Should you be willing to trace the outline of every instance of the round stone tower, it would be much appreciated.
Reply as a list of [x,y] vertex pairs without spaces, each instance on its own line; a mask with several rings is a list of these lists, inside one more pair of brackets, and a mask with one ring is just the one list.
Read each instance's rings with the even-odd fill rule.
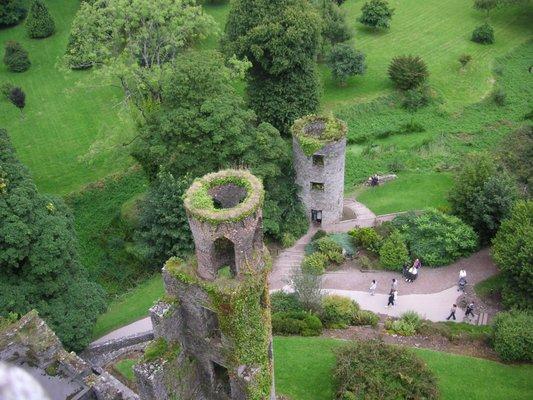
[[300,187],[299,196],[305,208],[309,221],[317,226],[330,224],[341,220],[343,211],[343,204],[346,140],[347,127],[344,122],[332,116],[326,117],[314,115],[310,115],[297,120],[292,127],[293,141],[293,156],[296,175],[296,183]]
[[181,398],[200,400],[275,400],[268,277],[270,258],[262,239],[262,208],[264,193],[262,183],[246,170],[225,170],[198,178],[185,193],[184,202],[195,244],[196,257],[186,261],[175,258],[170,259],[163,269],[166,297],[150,310],[156,340],[168,342],[168,349],[158,361],[135,367],[144,398],[158,400]]

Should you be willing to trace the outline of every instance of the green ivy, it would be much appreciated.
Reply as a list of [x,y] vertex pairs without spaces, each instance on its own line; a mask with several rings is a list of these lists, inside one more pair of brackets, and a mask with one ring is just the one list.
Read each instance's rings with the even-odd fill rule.
[[[326,144],[337,141],[345,137],[347,133],[347,127],[344,121],[336,118],[332,115],[327,116],[309,115],[296,120],[292,127],[292,134],[298,141],[302,150],[307,157],[311,156],[326,145]],[[324,122],[325,127],[319,136],[315,136],[311,135],[305,131],[305,128],[313,122],[320,122]]]
[[271,340],[271,318],[267,276],[271,263],[269,256],[265,254],[267,259],[265,267],[259,271],[250,266],[246,267],[239,277],[233,279],[220,277],[213,281],[204,281],[196,275],[193,261],[185,262],[175,259],[169,260],[165,266],[166,270],[175,278],[181,282],[190,285],[196,285],[203,289],[208,295],[212,306],[218,317],[220,330],[233,345],[230,353],[226,354],[230,369],[235,371],[240,365],[247,365],[260,368],[254,380],[255,386],[248,386],[247,398],[251,400],[263,400],[269,397],[271,386],[272,366],[268,357]]

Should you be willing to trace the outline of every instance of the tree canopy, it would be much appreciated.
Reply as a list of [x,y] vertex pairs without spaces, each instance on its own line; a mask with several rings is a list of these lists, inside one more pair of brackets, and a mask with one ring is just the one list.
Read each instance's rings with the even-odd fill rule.
[[92,328],[99,313],[105,309],[102,288],[88,280],[78,260],[77,243],[72,217],[67,207],[61,199],[39,194],[27,169],[18,161],[6,131],[0,129],[0,222],[0,294],[0,316],[12,312],[23,314],[35,308],[56,332],[67,347],[76,350],[82,349],[90,340]]

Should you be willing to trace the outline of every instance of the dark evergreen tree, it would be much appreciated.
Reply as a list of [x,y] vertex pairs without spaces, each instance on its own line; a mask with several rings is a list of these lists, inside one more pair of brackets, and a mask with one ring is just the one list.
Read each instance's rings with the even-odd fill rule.
[[5,64],[9,71],[14,72],[23,72],[29,69],[31,64],[29,58],[28,53],[21,45],[21,44],[15,41],[8,41],[5,46],[5,51],[3,60]]
[[256,112],[259,120],[269,122],[287,136],[294,120],[304,115],[316,112],[319,106],[319,82],[316,75],[316,58],[320,37],[321,19],[316,9],[306,0],[237,0],[232,3],[226,26],[226,31],[223,46],[227,54],[250,60],[252,64],[249,74],[249,84],[247,90],[250,105]]
[[407,90],[419,87],[420,86],[425,83],[429,75],[427,66],[423,59],[418,56],[408,55],[410,56],[400,56],[393,58],[393,59],[388,69],[388,73],[391,80],[392,80],[396,87],[402,90]]
[[26,10],[23,5],[22,0],[0,0],[0,28],[2,28],[17,25],[24,18],[26,14]]
[[88,280],[83,269],[78,262],[77,243],[71,214],[61,199],[39,194],[27,169],[18,161],[6,131],[0,129],[0,309],[0,315],[4,316],[11,312],[23,314],[35,308],[58,335],[65,345],[70,349],[79,350],[89,343],[93,326],[99,313],[106,309],[101,288]]
[[33,0],[31,4],[26,22],[26,29],[27,33],[30,38],[45,38],[51,36],[55,30],[55,23],[47,7],[43,0]]

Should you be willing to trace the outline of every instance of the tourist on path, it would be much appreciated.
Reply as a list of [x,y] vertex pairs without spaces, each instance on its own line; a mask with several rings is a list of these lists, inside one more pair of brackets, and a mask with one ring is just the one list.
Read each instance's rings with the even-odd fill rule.
[[464,317],[465,321],[466,319],[470,319],[469,317],[471,316],[473,320],[474,316],[474,311],[473,313],[474,308],[474,304],[472,301],[471,303],[467,305]]
[[450,315],[446,318],[446,320],[450,320],[450,318],[453,318],[453,320],[456,320],[456,315],[455,315],[457,307],[456,303],[455,305],[454,303],[450,311]]
[[372,282],[369,289],[370,290],[370,294],[373,296],[374,296],[376,288],[377,288],[377,284],[376,280],[372,280]]
[[391,288],[391,292],[396,291],[398,287],[398,283],[396,279],[394,278],[392,279]]
[[397,297],[397,291],[392,289],[391,290],[389,294],[388,303],[386,307],[394,306],[395,305],[395,301]]

